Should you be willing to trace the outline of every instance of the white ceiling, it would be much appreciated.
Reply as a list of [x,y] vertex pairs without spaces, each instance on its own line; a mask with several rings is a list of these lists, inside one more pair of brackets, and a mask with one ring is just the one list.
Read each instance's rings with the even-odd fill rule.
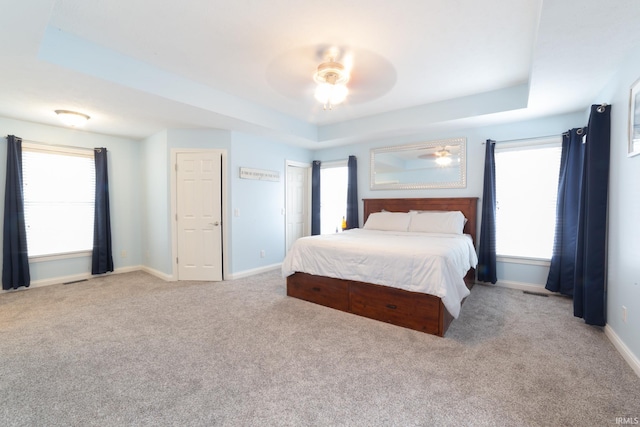
[[[320,1],[278,0],[190,0],[184,3],[171,0],[0,0],[0,116],[58,126],[55,109],[76,110],[92,116],[84,130],[140,140],[167,128],[217,128],[251,132],[314,149],[384,136],[422,132],[435,125],[493,122],[537,117],[585,110],[630,50],[640,46],[640,0],[406,0],[394,2],[380,0]],[[323,49],[334,46],[353,56],[353,66],[348,101],[327,112],[313,98],[313,72],[322,58]]]

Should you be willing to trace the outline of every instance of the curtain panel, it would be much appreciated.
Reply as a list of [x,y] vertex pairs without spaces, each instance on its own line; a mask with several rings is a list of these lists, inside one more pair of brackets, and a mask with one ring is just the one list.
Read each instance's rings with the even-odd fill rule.
[[16,289],[22,286],[30,287],[30,277],[24,209],[23,176],[22,167],[22,139],[10,134],[7,138],[7,156],[3,234],[3,262],[2,275],[3,289]]
[[347,225],[346,229],[359,228],[358,198],[357,191],[357,161],[356,156],[350,155],[348,159],[348,177],[347,198],[346,221]]
[[556,229],[553,254],[546,289],[573,297],[574,315],[583,318],[587,324],[604,326],[606,322],[606,260],[608,192],[610,153],[610,118],[611,106],[603,105],[592,105],[588,125],[586,129],[571,129],[563,140],[563,149],[559,182]]
[[550,268],[545,289],[555,292],[559,292],[564,295],[573,296],[578,230],[578,224],[580,213],[580,200],[581,196],[578,184],[582,182],[585,146],[582,142],[588,128],[572,128],[563,134],[562,148],[559,174],[556,213],[557,222],[555,227],[554,244]]
[[92,260],[92,274],[94,275],[114,271],[112,251],[109,198],[109,191],[107,167],[107,148],[94,148],[95,170],[96,183],[95,198],[94,229]]
[[495,141],[491,140],[486,141],[483,189],[482,212],[482,218],[481,222],[477,273],[479,281],[495,284],[497,280],[496,227],[496,185],[495,162]]
[[582,318],[587,324],[604,326],[606,322],[606,255],[607,233],[608,189],[610,160],[610,116],[611,106],[592,105],[588,126],[583,174],[583,199],[578,231],[578,250],[580,262],[576,262],[576,271],[581,272],[576,278],[573,300],[574,306],[574,316]]
[[316,160],[312,162],[312,179],[311,202],[311,235],[319,235],[321,232],[321,226],[320,219],[321,215],[320,204],[321,199],[320,196],[320,176],[321,162]]

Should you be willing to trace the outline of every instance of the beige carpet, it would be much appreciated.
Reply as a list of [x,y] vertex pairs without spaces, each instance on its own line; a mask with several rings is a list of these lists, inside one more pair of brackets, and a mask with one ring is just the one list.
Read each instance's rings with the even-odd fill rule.
[[271,425],[312,426],[346,425],[351,426],[615,426],[617,417],[640,417],[640,380],[599,330],[572,316],[571,301],[560,297],[542,297],[506,289],[476,286],[444,339],[348,314],[287,297],[283,280],[276,271],[245,279],[216,283],[192,282],[167,283],[141,272],[96,278],[85,282],[0,294],[0,426],[267,426]]

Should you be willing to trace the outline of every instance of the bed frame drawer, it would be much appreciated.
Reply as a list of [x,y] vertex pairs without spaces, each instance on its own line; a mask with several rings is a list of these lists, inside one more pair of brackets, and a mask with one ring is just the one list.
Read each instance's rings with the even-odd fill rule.
[[355,282],[351,282],[350,289],[350,311],[355,314],[397,325],[433,334],[439,334],[440,301],[438,297],[382,286]]
[[[297,273],[287,279],[287,295],[343,311],[349,311],[349,287],[348,282],[339,282],[328,278],[301,273]],[[309,279],[313,279],[312,283]]]
[[453,318],[446,309],[439,298],[431,295],[413,292],[395,288],[360,282],[336,279],[298,272],[287,277],[287,295],[332,308],[377,320],[443,337]]

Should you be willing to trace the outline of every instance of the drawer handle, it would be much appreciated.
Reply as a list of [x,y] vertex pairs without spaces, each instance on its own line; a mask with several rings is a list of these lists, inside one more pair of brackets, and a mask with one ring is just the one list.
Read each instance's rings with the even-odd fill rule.
[[312,290],[318,292],[322,291],[321,290],[321,288],[319,287],[313,287]]
[[395,309],[393,310],[397,309],[397,306],[393,304],[387,304],[386,307],[390,309]]

